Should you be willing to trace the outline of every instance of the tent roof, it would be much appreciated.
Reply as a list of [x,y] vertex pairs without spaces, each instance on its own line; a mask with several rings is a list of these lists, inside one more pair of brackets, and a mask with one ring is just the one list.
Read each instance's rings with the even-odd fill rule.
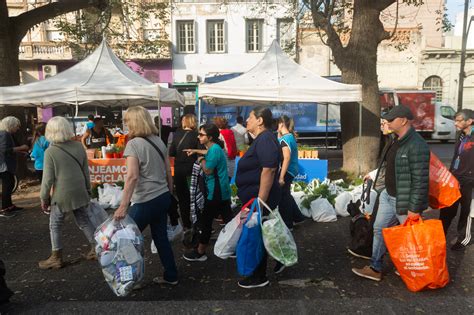
[[218,105],[252,105],[261,104],[265,105],[272,104],[302,102],[357,102],[362,100],[361,86],[338,83],[321,77],[300,66],[287,56],[280,48],[275,39],[260,62],[247,72],[233,79],[213,84],[199,84],[199,95],[211,104]]
[[141,105],[150,104],[159,100],[168,105],[184,105],[184,97],[175,90],[161,87],[157,84],[151,82],[137,74],[116,56],[104,40],[94,52],[82,61],[68,69],[50,78],[32,83],[17,86],[0,88],[0,104],[33,105],[41,105],[63,103],[82,104],[95,101],[102,105],[115,105],[120,100],[127,100],[124,105]]

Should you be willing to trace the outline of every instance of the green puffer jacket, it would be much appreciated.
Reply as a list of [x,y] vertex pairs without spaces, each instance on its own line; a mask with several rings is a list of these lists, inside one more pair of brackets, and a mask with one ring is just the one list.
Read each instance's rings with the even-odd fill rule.
[[399,215],[406,215],[409,210],[413,212],[420,213],[428,208],[429,174],[430,152],[428,145],[420,135],[412,128],[398,141],[399,147],[396,154],[395,163],[396,189],[397,193],[396,198],[396,210]]

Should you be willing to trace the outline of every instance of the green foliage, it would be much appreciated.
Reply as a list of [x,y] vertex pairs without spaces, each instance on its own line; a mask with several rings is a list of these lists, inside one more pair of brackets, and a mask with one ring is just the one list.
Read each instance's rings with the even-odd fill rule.
[[[130,54],[152,56],[161,52],[170,45],[166,28],[170,23],[170,5],[168,1],[126,0],[108,0],[108,4],[103,11],[96,8],[91,8],[56,17],[53,22],[56,28],[65,36],[65,40],[61,44],[68,44],[80,60],[102,42],[102,38],[106,38],[116,49],[119,56],[124,57]],[[155,40],[144,38],[144,31],[147,27],[159,30],[159,38]]]
[[338,196],[334,194],[331,194],[329,190],[329,186],[325,184],[322,184],[318,186],[320,187],[315,188],[312,192],[303,199],[301,205],[305,208],[310,209],[311,207],[311,202],[319,198],[326,198],[334,207],[335,203],[335,198]]
[[230,185],[231,189],[231,197],[237,197],[237,192],[238,190],[236,185],[234,184],[232,184]]

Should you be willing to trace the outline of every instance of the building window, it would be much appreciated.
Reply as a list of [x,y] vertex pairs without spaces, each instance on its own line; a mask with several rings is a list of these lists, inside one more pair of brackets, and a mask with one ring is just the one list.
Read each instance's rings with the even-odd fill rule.
[[226,49],[225,48],[225,43],[224,20],[213,20],[211,21],[207,21],[207,33],[208,35],[207,39],[208,53],[224,53]]
[[262,52],[263,26],[263,20],[259,19],[250,19],[246,21],[246,40],[247,52]]
[[278,19],[277,22],[277,39],[280,46],[283,50],[291,50],[294,45],[295,34],[294,33],[294,24],[292,20],[290,19]]
[[195,53],[195,38],[194,21],[177,21],[177,33],[178,53]]
[[442,99],[442,79],[438,76],[430,76],[424,81],[423,85],[423,89],[430,90],[432,90],[436,92],[436,101],[441,103]]

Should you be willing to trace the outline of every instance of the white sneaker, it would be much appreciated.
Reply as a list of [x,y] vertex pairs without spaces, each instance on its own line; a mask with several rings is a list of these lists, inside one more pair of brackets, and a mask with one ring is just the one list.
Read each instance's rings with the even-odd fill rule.
[[179,222],[178,225],[174,226],[168,224],[167,231],[168,240],[171,242],[172,242],[178,239],[179,236],[182,235],[183,231],[183,228],[181,224]]

